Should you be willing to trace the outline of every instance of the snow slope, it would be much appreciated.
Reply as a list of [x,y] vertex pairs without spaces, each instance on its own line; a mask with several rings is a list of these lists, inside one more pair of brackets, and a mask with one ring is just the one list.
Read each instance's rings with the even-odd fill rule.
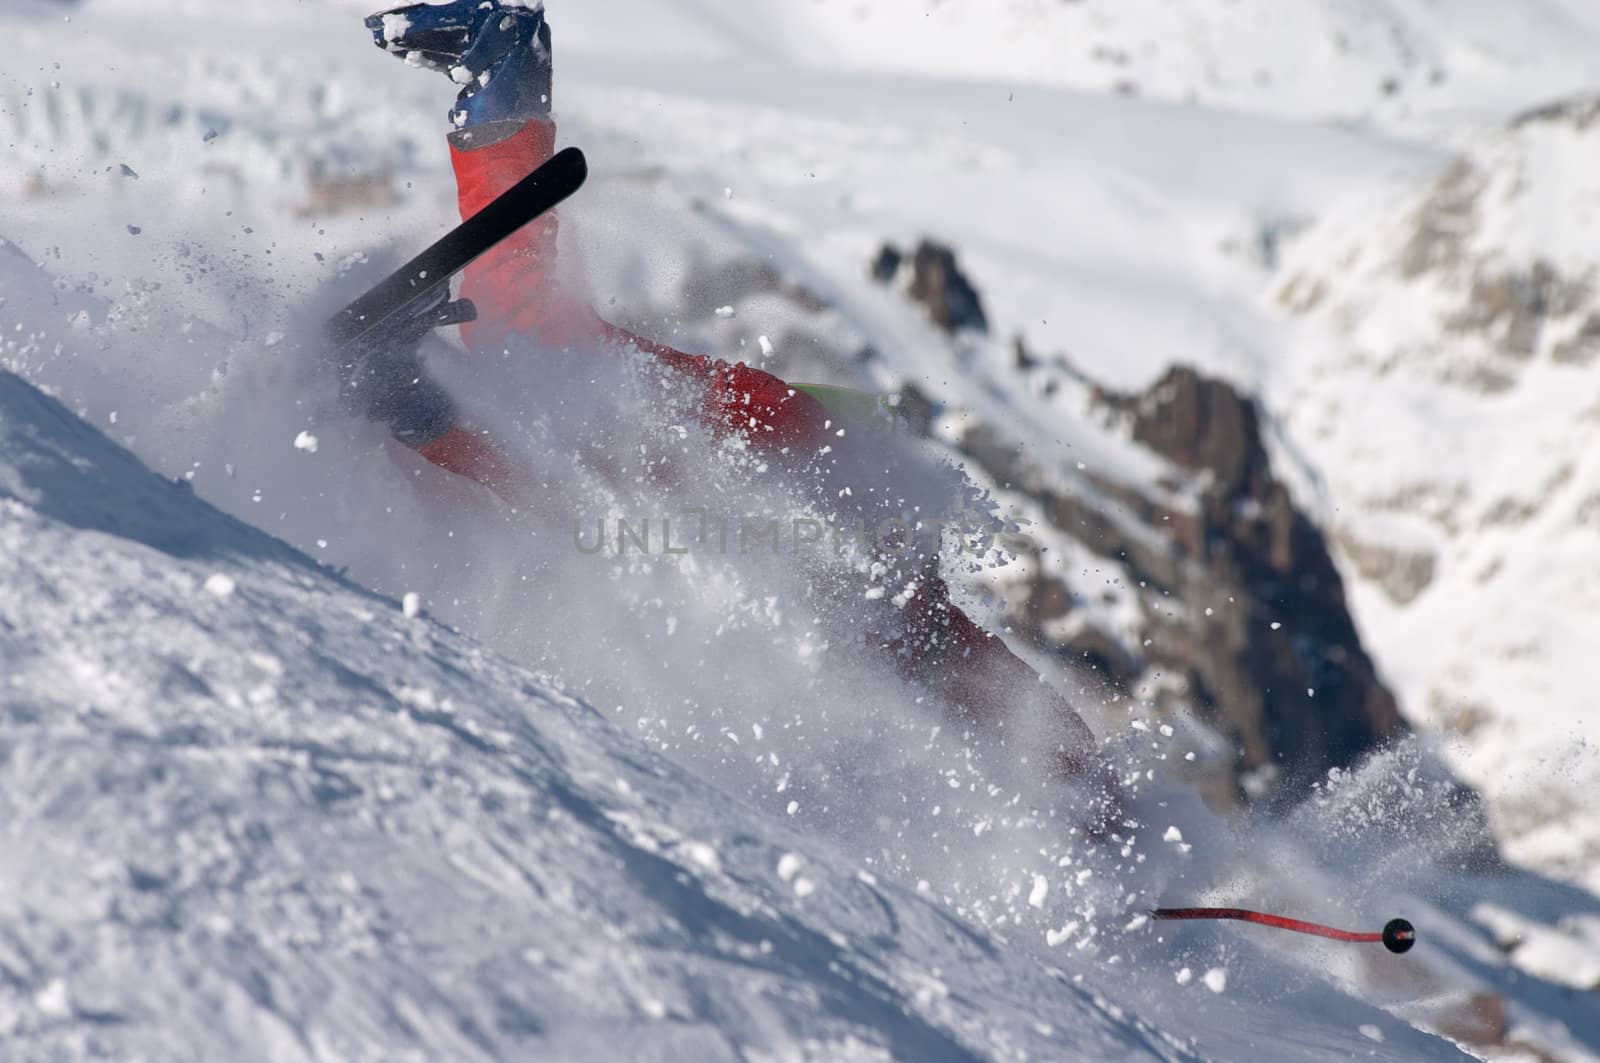
[[164,480],[15,376],[0,373],[0,656],[0,744],[6,765],[0,792],[0,1033],[7,1058],[353,1059],[629,1058],[634,1059],[1190,1059],[1299,1058],[1448,1059],[1460,1054],[1372,1008],[1284,969],[1290,991],[1270,986],[1280,961],[1253,954],[1223,996],[1199,987],[1150,992],[1170,975],[1107,973],[1069,951],[1049,964],[777,821],[729,798],[619,731],[592,708],[461,636],[342,581],[281,543],[208,507],[183,484]]

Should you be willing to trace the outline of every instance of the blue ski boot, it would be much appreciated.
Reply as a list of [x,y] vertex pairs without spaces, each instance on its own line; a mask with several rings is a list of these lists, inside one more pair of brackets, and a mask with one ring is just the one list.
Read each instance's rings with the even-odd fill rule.
[[552,87],[551,33],[541,0],[456,0],[442,5],[412,4],[369,16],[365,21],[379,46],[416,66],[439,71],[462,87],[449,118],[456,129],[501,123],[521,123],[550,114]]

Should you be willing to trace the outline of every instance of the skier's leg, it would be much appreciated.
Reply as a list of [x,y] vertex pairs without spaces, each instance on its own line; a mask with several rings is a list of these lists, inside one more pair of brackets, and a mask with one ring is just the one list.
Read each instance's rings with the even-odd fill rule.
[[1032,699],[1041,710],[1043,732],[1033,739],[1041,743],[1035,750],[1052,773],[1079,786],[1087,803],[1085,823],[1094,833],[1105,833],[1122,817],[1120,786],[1114,770],[1099,752],[1094,734],[1065,698],[1008,648],[1000,638],[984,630],[951,601],[948,586],[936,574],[923,579],[902,612],[907,626],[905,635],[894,647],[903,675],[937,694],[957,719],[990,736],[1023,723],[1018,703]]
[[[552,210],[500,244],[466,269],[460,293],[478,308],[478,321],[462,326],[462,337],[471,351],[495,354],[508,348],[514,338],[550,351],[595,342],[603,327],[584,298],[573,295],[558,268],[558,214]],[[450,134],[450,145],[461,217],[467,219],[549,159],[554,151],[556,128],[552,121],[535,117],[522,123],[500,123],[486,127],[472,127]]]
[[[418,65],[442,71],[465,83],[451,117],[457,128],[450,138],[461,215],[468,218],[552,156],[557,131],[550,115],[553,84],[551,34],[541,6],[505,6],[490,0],[458,0],[444,5],[413,5],[370,17],[368,23],[379,45]],[[801,453],[823,441],[827,416],[816,401],[762,370],[680,352],[606,323],[593,311],[577,279],[568,279],[557,263],[559,225],[553,211],[501,244],[467,270],[461,293],[478,307],[479,319],[461,330],[468,347],[481,353],[499,353],[516,337],[548,350],[609,344],[635,348],[663,362],[705,390],[704,419],[717,430],[744,435],[756,449],[772,453]]]
[[[552,157],[557,133],[550,113],[553,88],[551,34],[541,5],[503,5],[482,0],[459,0],[444,4],[412,4],[367,18],[377,44],[414,65],[443,72],[462,87],[451,113],[450,146],[462,219],[471,217]],[[558,223],[552,211],[495,247],[466,270],[460,293],[477,306],[478,320],[461,328],[469,350],[498,353],[514,335],[543,347],[560,348],[595,336],[599,323],[583,299],[566,297],[556,266]]]

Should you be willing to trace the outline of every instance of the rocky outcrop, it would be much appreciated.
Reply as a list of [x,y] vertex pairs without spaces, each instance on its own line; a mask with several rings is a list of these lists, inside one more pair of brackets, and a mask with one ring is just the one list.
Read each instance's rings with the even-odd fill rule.
[[1332,767],[1346,767],[1406,730],[1394,698],[1378,675],[1353,623],[1327,542],[1272,472],[1255,404],[1226,383],[1180,366],[1141,394],[1096,393],[1101,409],[1124,424],[1134,441],[1173,465],[1172,494],[1160,495],[1084,473],[1090,492],[1068,491],[1054,471],[1032,465],[991,426],[974,427],[961,440],[964,452],[985,474],[1038,502],[1050,526],[1127,569],[1129,582],[1141,588],[1142,630],[1135,648],[1089,626],[1057,640],[1047,632],[1074,608],[1070,588],[1048,578],[1036,576],[1016,614],[1017,625],[1079,665],[1130,691],[1151,675],[1179,678],[1159,686],[1158,708],[1191,707],[1231,743],[1235,753],[1222,790],[1244,800],[1247,792],[1275,803],[1297,800]]
[[[909,258],[910,277],[907,290],[911,298],[925,306],[933,323],[952,335],[965,329],[984,334],[988,331],[988,323],[979,294],[959,266],[954,250],[931,240],[922,240]],[[871,276],[880,284],[893,284],[907,266],[907,258],[892,244],[884,244],[870,268]]]
[[1405,729],[1396,704],[1362,645],[1346,603],[1343,585],[1322,532],[1293,503],[1288,490],[1272,473],[1255,404],[1223,382],[1179,366],[1143,395],[1106,398],[1131,414],[1133,438],[1193,476],[1199,528],[1194,538],[1173,537],[1174,548],[1188,552],[1176,593],[1191,606],[1171,622],[1156,614],[1168,667],[1183,668],[1198,706],[1236,740],[1240,769],[1279,775],[1282,794],[1297,797],[1330,767],[1346,767]]
[[[1191,708],[1234,749],[1221,776],[1195,779],[1207,793],[1289,802],[1301,797],[1332,768],[1349,766],[1407,728],[1359,637],[1325,538],[1273,473],[1256,404],[1228,383],[1179,366],[1142,394],[1118,394],[1097,386],[1064,358],[1038,355],[1019,335],[1012,344],[1014,372],[1040,375],[1040,394],[1071,386],[1091,396],[1091,406],[1129,438],[1129,445],[1161,456],[1172,470],[1160,485],[1134,485],[1087,470],[1042,467],[1002,425],[971,421],[959,438],[958,448],[990,481],[1031,501],[1047,528],[1017,549],[1033,561],[1023,585],[1007,591],[1012,627],[1115,689],[1144,692],[1164,714]],[[979,298],[948,248],[924,242],[910,258],[886,243],[868,269],[877,283],[894,284],[910,271],[907,290],[942,328],[986,327]],[[1090,550],[1122,574],[1122,585],[1138,589],[1139,632],[1109,632],[1085,617],[1085,592],[1042,564],[1050,538],[1065,535]],[[907,425],[925,435],[940,410],[909,383],[897,397]],[[1405,568],[1406,592],[1419,594],[1432,574],[1413,565]]]

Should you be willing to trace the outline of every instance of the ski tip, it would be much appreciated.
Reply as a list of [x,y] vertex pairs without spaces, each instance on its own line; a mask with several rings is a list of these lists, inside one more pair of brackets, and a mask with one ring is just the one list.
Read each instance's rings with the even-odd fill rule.
[[1412,924],[1403,918],[1394,918],[1385,924],[1382,933],[1383,944],[1391,953],[1402,954],[1410,950],[1416,944],[1416,933]]
[[557,161],[571,172],[574,183],[580,184],[587,178],[588,172],[587,160],[582,150],[574,146],[570,146],[561,150],[551,160]]

